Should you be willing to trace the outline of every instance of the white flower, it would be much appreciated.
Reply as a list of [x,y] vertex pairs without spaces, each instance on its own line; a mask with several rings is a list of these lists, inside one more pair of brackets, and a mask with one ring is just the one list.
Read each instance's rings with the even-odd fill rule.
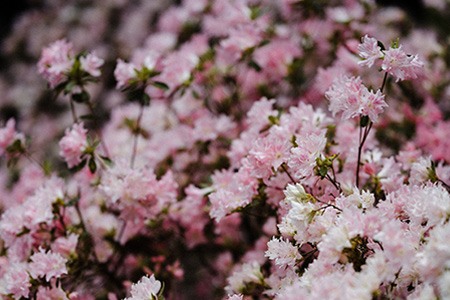
[[131,290],[131,297],[125,299],[132,300],[142,300],[149,299],[147,300],[157,299],[157,296],[160,290],[162,285],[160,281],[156,280],[155,276],[152,274],[150,277],[146,276],[142,277],[138,283],[132,285]]

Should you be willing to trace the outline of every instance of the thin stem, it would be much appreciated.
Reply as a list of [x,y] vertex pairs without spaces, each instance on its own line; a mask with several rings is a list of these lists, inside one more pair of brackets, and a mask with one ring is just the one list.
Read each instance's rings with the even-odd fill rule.
[[118,235],[117,240],[120,245],[123,236],[125,232],[125,229],[127,225],[127,220],[126,222],[124,219],[123,224]]
[[328,174],[327,173],[326,178],[329,179],[327,180],[331,182],[336,189],[340,192],[342,191],[340,185],[335,179],[336,178],[333,178]]
[[43,171],[45,175],[46,172],[47,174],[47,170],[44,165],[34,158],[29,152],[25,150],[23,153],[27,159],[33,163],[37,164]]
[[78,123],[78,119],[75,109],[74,101],[71,98],[70,101],[70,105],[73,121],[74,123]]
[[380,88],[380,90],[382,93],[387,82],[388,75],[387,71],[384,75],[382,84]]
[[293,178],[287,169],[284,163],[283,164],[282,162],[281,167],[283,170],[294,184],[296,183],[295,179]]
[[[356,172],[356,187],[359,188],[359,178],[360,166],[362,151],[364,145],[368,136],[373,125],[373,123],[370,119],[367,125],[368,126],[362,127],[360,124],[359,137],[359,141],[358,154]],[[382,93],[387,83],[388,74],[389,73],[385,72],[380,90]],[[361,116],[360,119],[361,121]]]
[[357,160],[356,175],[356,187],[359,188],[359,176],[361,160],[362,150],[365,143],[372,127],[373,123],[373,122],[369,120],[369,122],[366,127],[361,127],[360,125],[359,139],[358,156]]
[[[90,233],[87,230],[87,228],[84,221],[81,210],[80,209],[79,204],[77,201],[76,204],[74,206],[80,221],[80,225],[82,229],[85,233],[86,234],[90,244],[93,246],[94,242],[92,237]],[[99,260],[95,251],[96,250],[92,248],[92,251],[94,259],[97,264],[99,264]]]
[[325,206],[319,208],[317,211],[320,210],[327,209],[325,208],[331,207],[341,212],[342,212],[342,209],[341,209],[335,205],[334,205],[330,203],[328,203],[316,198],[316,200],[320,203],[325,204]]
[[132,153],[130,161],[130,167],[134,169],[134,165],[137,151],[137,147],[139,135],[140,124],[143,116],[144,106],[142,105],[141,104],[138,117],[136,123],[136,127],[132,129],[136,130],[135,131],[134,133],[134,137]]
[[[105,141],[103,138],[102,132],[101,129],[99,129],[98,134],[101,141],[101,147],[102,147],[104,151],[106,156],[109,157],[110,157],[109,150],[108,152],[108,147],[106,146]],[[87,101],[88,106],[91,114],[94,118],[93,118],[95,123],[97,123],[97,119],[94,117],[95,113],[94,112],[94,108],[91,102],[92,101]]]

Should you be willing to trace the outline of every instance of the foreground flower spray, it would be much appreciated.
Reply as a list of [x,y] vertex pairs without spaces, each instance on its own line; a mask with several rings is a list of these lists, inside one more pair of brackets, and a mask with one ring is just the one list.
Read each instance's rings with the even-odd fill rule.
[[[138,1],[132,7],[121,1],[108,1],[98,7],[91,3],[54,4],[74,14],[82,12],[93,14],[98,22],[80,19],[81,30],[69,22],[70,14],[62,14],[58,28],[70,27],[72,34],[54,36],[35,51],[33,63],[39,77],[35,101],[46,104],[30,113],[30,106],[15,102],[23,117],[9,116],[0,127],[1,174],[0,179],[0,297],[7,299],[445,299],[449,297],[450,171],[446,135],[449,128],[447,50],[431,37],[428,48],[419,42],[434,31],[405,27],[411,20],[398,9],[378,7],[374,1],[194,1],[184,0],[178,4]],[[121,13],[111,30],[100,24]],[[44,128],[53,128],[45,138],[36,132]],[[129,29],[152,25],[148,32]],[[449,4],[428,1],[427,7]],[[9,47],[20,47],[11,39]],[[395,16],[397,27],[389,17]]]

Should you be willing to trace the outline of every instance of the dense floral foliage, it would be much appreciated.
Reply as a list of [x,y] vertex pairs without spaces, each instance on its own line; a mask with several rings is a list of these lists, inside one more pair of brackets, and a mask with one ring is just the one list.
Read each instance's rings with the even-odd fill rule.
[[450,141],[450,50],[445,30],[439,24],[450,4],[444,0],[424,0],[424,7],[436,22],[418,26],[409,14],[397,7],[383,7],[371,0],[319,1],[272,0],[95,1],[49,1],[20,17],[2,46],[2,60],[9,61],[0,77],[0,230],[0,299],[304,299],[450,299]]

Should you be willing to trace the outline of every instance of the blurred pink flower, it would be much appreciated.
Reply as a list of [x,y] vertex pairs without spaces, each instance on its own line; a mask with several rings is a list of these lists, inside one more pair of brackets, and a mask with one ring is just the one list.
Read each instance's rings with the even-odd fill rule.
[[24,136],[16,131],[15,127],[16,121],[15,123],[15,119],[10,118],[7,122],[5,127],[1,128],[0,129],[0,156],[2,156],[6,151],[8,147],[9,146],[13,144],[18,139],[23,141],[24,140]]
[[58,278],[62,275],[67,273],[66,264],[67,260],[57,253],[50,252],[46,252],[41,248],[40,251],[35,253],[30,257],[31,261],[29,265],[29,270],[31,277],[36,279],[40,277],[45,277],[47,283],[52,278]]
[[55,87],[66,79],[67,75],[73,64],[74,60],[74,51],[72,43],[68,42],[64,39],[60,39],[51,44],[46,48],[43,49],[40,59],[38,62],[38,71],[50,85],[53,89]]
[[60,140],[59,144],[60,150],[59,154],[64,158],[69,168],[71,168],[77,165],[81,162],[81,156],[83,155],[83,151],[87,148],[87,131],[84,127],[84,123],[75,123],[70,129],[66,129],[64,137]]
[[100,58],[93,53],[90,53],[85,56],[80,57],[80,62],[82,69],[94,77],[99,77],[101,74],[100,67],[104,64],[104,60]]
[[162,286],[161,282],[158,279],[157,281],[153,273],[150,277],[146,276],[142,277],[140,281],[137,283],[132,285],[131,290],[131,297],[125,299],[130,300],[155,299],[156,299],[157,296]]

